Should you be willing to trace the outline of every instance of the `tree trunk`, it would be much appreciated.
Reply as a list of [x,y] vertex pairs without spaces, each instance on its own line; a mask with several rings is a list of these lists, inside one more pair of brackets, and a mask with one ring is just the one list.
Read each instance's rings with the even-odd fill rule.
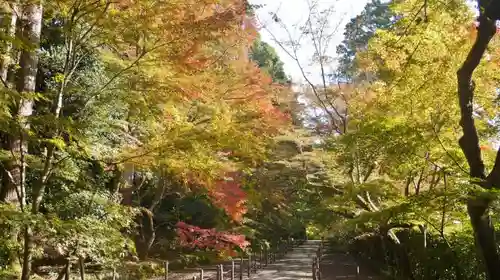
[[135,238],[136,249],[139,259],[144,260],[148,257],[149,252],[156,238],[156,234],[154,226],[153,213],[148,210],[142,209],[142,215],[137,217],[138,221],[139,231]]
[[[481,180],[481,185],[486,188],[496,188],[500,187],[498,183],[499,179],[500,168],[499,164],[500,158],[498,155],[493,169],[488,177],[486,177],[484,164],[482,159],[477,130],[474,123],[473,112],[474,83],[472,79],[473,73],[480,62],[485,52],[490,41],[496,32],[496,28],[495,21],[484,15],[488,7],[481,7],[481,14],[479,21],[478,33],[475,42],[462,66],[457,73],[459,102],[461,111],[461,117],[460,124],[463,131],[463,135],[459,141],[460,146],[468,162],[470,170],[470,177]],[[467,204],[468,212],[474,232],[476,244],[479,252],[482,256],[486,268],[487,280],[500,279],[500,260],[495,239],[495,231],[490,218],[488,210],[490,203],[488,198],[474,196],[469,199]]]
[[[24,155],[27,151],[27,146],[25,130],[29,129],[29,122],[25,119],[32,115],[33,107],[33,101],[29,98],[22,97],[27,94],[35,91],[38,62],[38,58],[37,53],[40,40],[43,13],[42,4],[38,2],[28,4],[23,10],[22,27],[22,38],[28,44],[29,48],[23,49],[21,53],[19,77],[17,90],[21,95],[18,106],[17,116],[19,117],[20,127],[20,134],[11,138],[11,149],[19,154],[19,159],[10,171],[13,188],[15,188],[22,208],[25,204],[25,168]],[[29,280],[31,272],[32,252],[32,231],[27,225],[24,231],[24,243],[23,266],[21,280]]]
[[163,174],[158,175],[160,178],[157,186],[155,192],[155,196],[148,209],[142,211],[143,215],[139,218],[142,220],[138,223],[141,227],[140,234],[136,240],[136,246],[139,257],[142,260],[146,259],[151,248],[156,238],[156,230],[154,226],[154,209],[160,204],[162,200],[165,196],[167,189],[166,178],[165,180]]
[[[3,33],[10,38],[14,38],[15,36],[17,20],[17,6],[15,5],[9,6],[5,2],[1,8],[3,13],[0,22],[1,28]],[[4,46],[2,46],[3,48],[2,58],[0,64],[0,78],[3,86],[7,86],[7,77],[9,66],[12,65],[12,53],[11,55],[12,48],[12,44],[10,41],[6,41]]]
[[27,94],[35,91],[38,61],[37,50],[39,45],[42,22],[42,7],[40,3],[34,3],[25,7],[22,12],[20,37],[29,47],[22,50],[19,63],[20,67],[18,78],[18,82],[16,88],[21,97],[17,102],[13,114],[17,119],[19,129],[18,133],[11,133],[8,143],[11,151],[16,158],[7,164],[7,175],[9,179],[5,192],[6,196],[5,201],[19,204],[21,208],[24,206],[25,192],[25,166],[24,157],[27,151],[26,134],[26,130],[30,128],[27,119],[32,115],[33,107],[33,102],[30,98],[26,98]]
[[[10,66],[16,63],[11,41],[5,41],[2,45],[2,50],[0,64],[0,88],[6,88],[11,89],[13,77],[8,73],[12,74],[12,71],[9,71]],[[16,34],[16,28],[18,16],[18,10],[17,5],[13,4],[9,5],[4,2],[0,8],[2,14],[0,20],[0,24],[1,32],[7,37],[13,39]],[[3,167],[0,172],[1,176],[0,185],[0,202],[10,202],[16,204],[18,200],[15,189],[12,188],[12,184],[10,180],[9,175]],[[9,270],[19,272],[21,271],[21,267],[19,263],[19,258],[18,253],[13,250],[8,252],[9,266]],[[10,242],[17,243],[18,228],[11,226],[4,225],[1,230],[6,234],[10,236]],[[10,149],[9,138],[7,133],[1,131],[0,136],[0,147],[8,150]],[[5,166],[9,166],[11,162],[1,162]]]

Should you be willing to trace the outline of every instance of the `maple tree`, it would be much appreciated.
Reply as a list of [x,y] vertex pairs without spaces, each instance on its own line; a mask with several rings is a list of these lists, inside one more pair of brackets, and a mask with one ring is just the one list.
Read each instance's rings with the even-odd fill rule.
[[249,242],[245,240],[245,235],[237,235],[224,232],[218,232],[214,229],[203,229],[199,227],[186,224],[184,222],[180,222],[176,224],[177,228],[177,232],[180,238],[181,245],[182,244],[190,247],[211,248],[219,250],[228,249],[232,249],[232,247],[237,246],[242,249],[243,249],[249,245]]
[[[1,237],[2,267],[9,266],[8,272],[29,280],[45,252],[71,266],[75,259],[114,263],[121,253],[135,252],[129,241],[134,240],[138,255],[145,258],[156,239],[156,221],[162,219],[164,206],[174,193],[186,197],[198,193],[207,193],[213,205],[225,210],[212,219],[226,219],[223,224],[213,224],[222,228],[202,230],[193,225],[201,234],[202,239],[213,239],[246,247],[243,237],[224,233],[224,228],[240,223],[246,211],[246,193],[242,187],[241,173],[264,159],[273,136],[280,133],[290,119],[273,104],[274,97],[288,90],[273,83],[270,77],[247,57],[256,35],[252,20],[246,13],[246,1],[183,1],[179,2],[135,1],[81,1],[63,0],[45,2],[33,1],[6,1],[1,7],[2,61],[1,135],[3,143],[1,157],[3,170],[0,197],[2,203],[2,224],[11,230]],[[12,83],[18,77],[27,83]],[[38,226],[41,220],[47,227]]]

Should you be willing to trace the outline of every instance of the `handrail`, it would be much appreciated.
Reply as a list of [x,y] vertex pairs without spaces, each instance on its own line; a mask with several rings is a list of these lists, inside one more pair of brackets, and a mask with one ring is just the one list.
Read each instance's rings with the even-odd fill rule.
[[314,257],[313,256],[312,268],[312,272],[313,280],[321,280],[321,270],[320,268],[321,260],[323,253],[324,240],[325,239],[321,238],[320,244],[318,248]]

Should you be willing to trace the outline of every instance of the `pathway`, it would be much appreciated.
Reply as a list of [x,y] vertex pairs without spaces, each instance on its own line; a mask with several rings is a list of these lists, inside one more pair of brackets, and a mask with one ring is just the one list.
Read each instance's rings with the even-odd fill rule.
[[254,280],[312,280],[312,260],[320,243],[320,240],[310,240],[295,248],[282,259],[276,261],[276,263],[270,264],[251,277]]
[[[321,241],[317,240],[310,240],[288,252],[282,259],[277,259],[275,263],[270,264],[258,270],[257,274],[252,274],[249,280],[312,280],[312,262]],[[378,279],[368,272],[363,268],[360,269],[360,274],[356,276],[357,265],[353,258],[347,254],[338,252],[333,254],[323,255],[321,265],[321,280],[337,280],[341,279],[350,280],[374,280]],[[168,280],[190,280],[199,273],[182,273],[184,274],[173,273]],[[215,272],[211,271],[206,271],[204,279],[215,279]],[[248,279],[245,272],[244,279]]]

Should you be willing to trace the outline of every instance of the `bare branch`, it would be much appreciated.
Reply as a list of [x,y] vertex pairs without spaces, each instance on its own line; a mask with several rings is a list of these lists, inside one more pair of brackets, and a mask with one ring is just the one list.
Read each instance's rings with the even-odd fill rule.
[[[306,28],[309,24],[309,32],[302,32],[300,38],[306,33],[311,33],[311,37],[315,46],[317,55],[320,57],[320,62],[321,74],[323,82],[323,95],[326,97],[322,97],[317,87],[311,80],[306,73],[304,67],[299,59],[298,50],[299,40],[294,40],[290,31],[283,23],[278,20],[280,27],[284,30],[288,37],[288,41],[291,45],[290,49],[285,46],[283,42],[282,42],[264,25],[263,27],[269,34],[274,42],[295,62],[300,71],[302,76],[311,89],[323,111],[326,113],[330,120],[332,125],[332,129],[341,134],[343,133],[338,123],[340,118],[341,125],[345,127],[345,119],[327,96],[327,91],[326,74],[324,68],[325,67],[322,54],[325,50],[319,43],[315,34],[313,35],[311,14],[306,22]],[[313,5],[314,4],[309,3],[311,10]],[[321,29],[327,24],[323,23]],[[338,29],[337,25],[336,31]]]

